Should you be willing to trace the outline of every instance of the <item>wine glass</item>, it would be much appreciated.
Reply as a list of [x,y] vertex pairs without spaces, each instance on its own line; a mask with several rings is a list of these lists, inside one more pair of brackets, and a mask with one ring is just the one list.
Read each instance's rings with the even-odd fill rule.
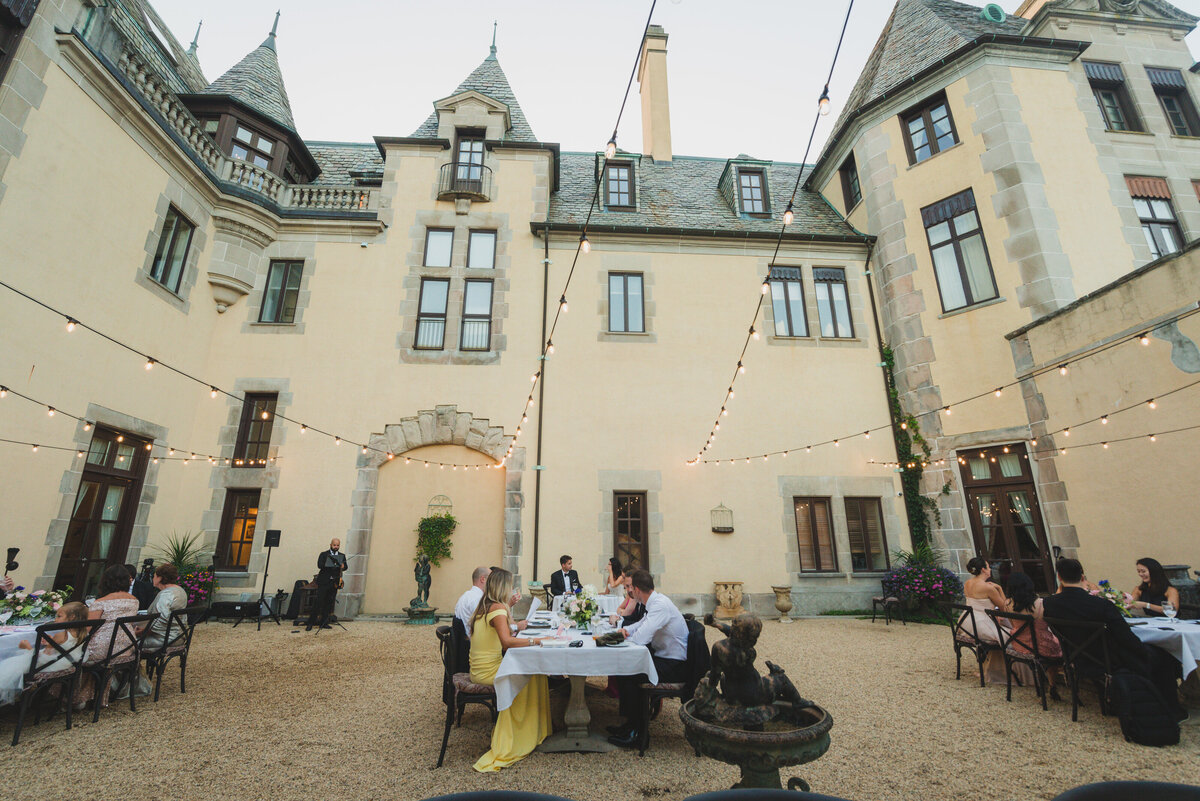
[[1163,614],[1167,617],[1171,624],[1174,624],[1177,613],[1177,611],[1173,604],[1168,601],[1164,601],[1162,605]]

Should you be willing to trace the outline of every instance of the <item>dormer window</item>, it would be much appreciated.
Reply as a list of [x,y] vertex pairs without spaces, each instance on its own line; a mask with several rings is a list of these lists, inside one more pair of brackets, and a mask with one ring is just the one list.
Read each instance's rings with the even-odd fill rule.
[[901,116],[905,144],[910,164],[919,163],[952,146],[958,142],[948,103],[943,95],[938,95]]
[[233,158],[249,162],[264,169],[268,169],[271,163],[275,142],[244,126],[239,123],[236,127],[230,153]]
[[766,196],[766,184],[764,172],[760,170],[740,169],[738,173],[738,182],[741,213],[752,215],[765,215],[769,212]]
[[456,158],[456,181],[463,182],[480,182],[482,176],[484,135],[483,131],[472,131],[460,131],[458,142]]
[[632,164],[625,162],[608,162],[606,169],[606,205],[610,208],[635,208],[635,199],[634,176]]

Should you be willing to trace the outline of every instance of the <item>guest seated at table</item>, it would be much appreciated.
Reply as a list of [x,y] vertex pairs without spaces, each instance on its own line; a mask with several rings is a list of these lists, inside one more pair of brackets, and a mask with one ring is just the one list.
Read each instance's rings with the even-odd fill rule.
[[[102,619],[106,622],[93,633],[88,645],[87,662],[99,662],[107,657],[117,618],[136,614],[139,608],[138,601],[128,590],[128,573],[123,565],[114,565],[106,569],[101,578],[100,585],[101,596],[92,602],[88,616],[92,619]],[[91,676],[84,676],[75,694],[76,707],[81,706],[93,698],[95,691],[94,682]],[[130,644],[129,636],[122,631],[117,631],[117,641],[113,646],[113,653],[118,653]],[[107,687],[97,702],[107,705]],[[130,651],[126,656],[131,660],[133,655]]]
[[[1114,669],[1121,667],[1145,676],[1153,683],[1169,709],[1182,721],[1188,716],[1179,702],[1176,678],[1179,672],[1179,663],[1167,652],[1141,642],[1113,603],[1101,597],[1089,594],[1082,565],[1078,560],[1067,558],[1058,560],[1056,567],[1061,592],[1043,599],[1042,604],[1045,617],[1052,620],[1097,622],[1105,624],[1107,651]],[[1085,650],[1103,664],[1103,643],[1094,642]],[[1085,658],[1076,662],[1083,675],[1095,672],[1087,667],[1095,663]]]
[[454,616],[462,622],[468,638],[472,635],[470,626],[471,620],[484,594],[484,590],[491,569],[481,565],[472,572],[472,586],[465,591],[456,602]]
[[[71,628],[54,633],[51,638],[67,652],[66,658],[52,645],[47,644],[38,655],[31,652],[35,646],[28,640],[21,641],[18,647],[26,652],[0,660],[0,704],[10,704],[19,697],[24,687],[24,677],[32,667],[35,657],[40,672],[52,672],[68,668],[84,655],[77,650],[84,631],[80,629]],[[56,613],[54,623],[83,622],[88,618],[88,607],[80,602],[70,602],[61,606]],[[31,642],[37,642],[35,636]]]
[[[1007,600],[1002,589],[990,580],[992,574],[990,566],[986,559],[977,556],[968,561],[966,569],[973,576],[964,583],[965,604],[970,607],[972,611],[963,613],[959,620],[966,632],[974,631],[981,641],[999,644],[999,633],[993,620],[985,613],[987,609],[1006,609]],[[1006,682],[1003,655],[996,651],[990,651],[982,667],[985,679],[988,683],[1001,684]],[[968,613],[974,619],[974,628],[966,620]]]
[[[646,610],[644,618],[620,629],[627,641],[649,648],[660,683],[682,682],[687,680],[687,650],[688,632],[686,623],[682,615],[669,598],[655,591],[654,580],[646,570],[635,570],[631,576],[630,595],[643,604]],[[638,724],[645,702],[640,685],[648,680],[646,675],[622,676],[615,680],[619,694],[619,709],[626,722],[609,730],[614,734],[608,741],[622,747],[634,747],[639,740]]]
[[1164,617],[1163,603],[1170,603],[1178,612],[1179,606],[1179,591],[1171,586],[1161,563],[1152,558],[1143,558],[1136,561],[1136,571],[1142,583],[1131,592],[1134,600],[1133,606],[1143,612],[1148,617]]
[[0,577],[0,598],[6,597],[8,593],[12,591],[15,585],[13,579],[8,576]]
[[[176,583],[178,579],[178,570],[173,564],[163,563],[155,569],[153,583],[158,592],[148,611],[159,615],[152,624],[143,644],[143,650],[148,653],[158,650],[162,647],[171,613],[187,607],[187,592]],[[177,639],[183,632],[182,628],[177,624],[171,626],[171,641]]]
[[126,564],[125,568],[130,577],[130,585],[128,592],[136,598],[139,604],[138,610],[148,609],[157,593],[150,580],[139,577],[137,570],[132,564]]
[[574,559],[569,555],[561,555],[560,560],[561,570],[554,573],[551,578],[551,596],[560,596],[568,592],[576,593],[582,588],[577,571],[572,569]]
[[619,595],[624,591],[623,574],[623,568],[620,561],[615,557],[611,557],[606,564],[605,570],[604,587],[602,593]]
[[[1043,619],[1042,599],[1037,596],[1032,579],[1025,572],[1015,572],[1010,575],[1008,583],[1007,611],[1034,616],[1032,628],[1018,629],[1011,641],[1010,647],[1013,651],[1023,654],[1031,654],[1033,650],[1033,642],[1035,637],[1039,656],[1052,659],[1062,659],[1062,646]],[[1049,683],[1049,694],[1056,700],[1060,700],[1056,685],[1062,669],[1056,665],[1047,665],[1046,672]]]
[[629,573],[623,573],[621,581],[625,598],[619,606],[615,614],[610,616],[610,624],[616,626],[619,622],[621,626],[627,626],[642,619],[645,614],[645,606],[636,599],[630,591],[631,585],[631,577]]
[[[472,644],[470,655],[470,680],[477,684],[493,686],[504,654],[508,649],[541,645],[541,638],[518,638],[511,633],[509,602],[513,595],[513,574],[507,570],[493,569],[487,579],[483,596],[471,620]],[[551,733],[551,721],[547,677],[535,674],[517,695],[508,709],[500,711],[492,732],[491,747],[473,766],[477,772],[494,772],[513,764],[526,756]]]

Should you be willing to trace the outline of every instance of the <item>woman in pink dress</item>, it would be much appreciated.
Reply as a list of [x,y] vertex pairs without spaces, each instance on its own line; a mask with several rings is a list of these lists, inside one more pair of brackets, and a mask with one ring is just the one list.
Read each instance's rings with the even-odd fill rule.
[[[993,609],[1006,610],[1007,600],[1002,589],[990,581],[991,569],[987,561],[981,557],[974,557],[966,565],[967,571],[973,576],[964,583],[965,604],[971,608],[969,612],[964,612],[959,620],[966,632],[974,632],[981,641],[999,645],[999,634],[996,625],[984,610]],[[997,649],[989,652],[982,666],[985,680],[990,684],[1003,684],[1006,680],[1003,656]],[[973,618],[974,626],[966,620],[968,614]]]
[[[1014,572],[1010,577],[1008,583],[1008,608],[1011,612],[1031,615],[1035,618],[1032,631],[1028,628],[1021,629],[1010,641],[1010,650],[1023,655],[1032,653],[1033,641],[1036,637],[1037,653],[1041,658],[1061,659],[1063,654],[1061,645],[1043,618],[1042,599],[1037,596],[1032,579],[1024,572]],[[1056,686],[1062,669],[1058,665],[1046,667],[1049,695],[1056,700],[1060,700]],[[1028,680],[1022,676],[1023,681]]]
[[[115,631],[117,640],[112,649],[113,654],[119,653],[130,644],[130,638],[125,632],[116,628],[115,621],[119,618],[137,614],[139,601],[129,592],[131,578],[123,565],[113,565],[106,569],[101,578],[100,587],[101,596],[91,603],[89,615],[90,619],[104,619],[104,623],[93,635],[89,643],[86,663],[97,663],[107,658]],[[77,707],[81,707],[95,696],[95,680],[88,675],[81,681],[74,698]],[[96,702],[107,706],[108,690],[106,686]],[[132,649],[118,657],[132,661],[134,655]]]

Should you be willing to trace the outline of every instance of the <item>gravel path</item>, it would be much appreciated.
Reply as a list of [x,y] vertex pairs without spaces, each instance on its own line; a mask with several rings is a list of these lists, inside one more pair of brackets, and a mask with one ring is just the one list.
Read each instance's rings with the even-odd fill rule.
[[[536,754],[497,775],[479,776],[469,767],[488,747],[490,726],[485,710],[472,707],[451,735],[444,768],[434,770],[442,729],[440,669],[433,629],[363,621],[313,637],[284,628],[208,624],[197,629],[186,696],[178,693],[178,668],[170,667],[160,703],[144,702],[134,714],[125,705],[106,710],[94,725],[89,714],[68,733],[59,718],[25,730],[18,748],[9,749],[13,715],[0,716],[0,758],[7,798],[176,799],[418,799],[454,791],[493,789],[541,790],[583,801],[682,797],[731,786],[738,769],[694,756],[683,738],[674,700],[653,725],[651,749],[642,760],[634,754]],[[1178,747],[1154,749],[1124,743],[1116,719],[1102,718],[1090,694],[1077,724],[1070,721],[1070,704],[1055,703],[1043,713],[1031,689],[1015,689],[1013,703],[1005,703],[1003,689],[954,680],[953,655],[945,628],[921,625],[899,626],[844,619],[808,619],[787,626],[769,621],[758,646],[760,668],[767,658],[785,667],[802,694],[829,708],[835,720],[830,751],[816,763],[782,772],[807,778],[814,790],[861,801],[901,799],[1049,799],[1071,786],[1101,780],[1138,779],[1197,782],[1200,726],[1186,726]],[[616,701],[598,694],[591,700],[594,727],[616,722]],[[565,698],[554,696],[556,726],[560,726]]]

